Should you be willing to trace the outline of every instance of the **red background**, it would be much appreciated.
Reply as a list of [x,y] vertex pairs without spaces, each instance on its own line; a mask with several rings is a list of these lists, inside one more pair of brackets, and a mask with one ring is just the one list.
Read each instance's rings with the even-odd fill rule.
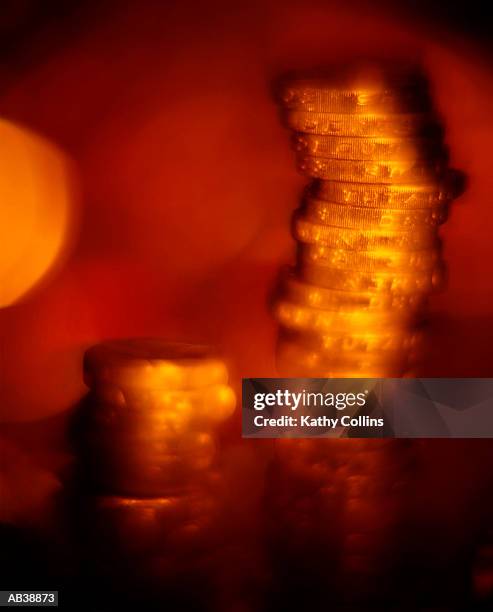
[[[287,133],[282,127],[270,91],[271,81],[284,70],[349,60],[352,56],[420,57],[429,74],[437,104],[446,124],[453,165],[468,173],[469,186],[443,230],[450,277],[448,290],[433,300],[432,344],[421,373],[442,376],[484,376],[493,375],[491,317],[493,310],[491,168],[493,74],[482,46],[437,22],[421,22],[407,13],[397,14],[388,3],[269,2],[102,3],[81,8],[59,22],[55,18],[29,30],[5,64],[0,100],[1,114],[23,124],[53,140],[76,161],[82,190],[80,228],[67,263],[54,278],[17,304],[0,312],[2,351],[1,419],[6,422],[33,421],[62,414],[82,396],[81,356],[85,347],[107,337],[149,335],[213,342],[222,348],[231,362],[235,386],[241,376],[272,376],[275,327],[265,305],[277,268],[291,257],[294,245],[289,236],[289,219],[305,180],[297,175]],[[489,442],[429,442],[419,447],[428,469],[422,474],[415,512],[434,529],[428,547],[458,547],[477,517],[490,512],[483,493],[489,490],[493,455]],[[21,448],[45,474],[57,468],[63,443],[63,422],[55,419],[39,425],[5,425],[3,437]],[[37,477],[43,492],[53,486]],[[26,499],[23,508],[35,508],[33,499]]]

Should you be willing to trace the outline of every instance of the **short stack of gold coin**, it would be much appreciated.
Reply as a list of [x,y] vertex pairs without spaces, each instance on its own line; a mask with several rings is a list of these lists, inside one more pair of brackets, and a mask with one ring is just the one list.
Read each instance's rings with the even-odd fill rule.
[[214,530],[218,514],[220,479],[215,460],[215,428],[235,410],[235,395],[228,383],[227,366],[208,347],[172,343],[151,339],[131,339],[104,342],[89,349],[84,356],[84,380],[91,390],[84,407],[83,462],[92,493],[85,500],[94,536],[103,543],[115,563],[121,562],[134,571],[172,580],[174,575],[189,573],[199,550],[210,551],[217,534]]
[[313,179],[307,190],[301,207],[293,215],[293,235],[298,244],[296,267],[284,271],[279,292],[274,304],[274,314],[281,327],[277,356],[279,372],[287,376],[358,377],[400,376],[407,371],[416,355],[419,325],[428,295],[443,286],[444,272],[438,228],[445,221],[454,190],[452,184],[456,175],[447,166],[447,150],[443,142],[443,131],[432,107],[426,81],[414,75],[390,75],[361,72],[339,84],[330,79],[286,79],[279,90],[286,125],[294,132],[293,140],[299,171]]

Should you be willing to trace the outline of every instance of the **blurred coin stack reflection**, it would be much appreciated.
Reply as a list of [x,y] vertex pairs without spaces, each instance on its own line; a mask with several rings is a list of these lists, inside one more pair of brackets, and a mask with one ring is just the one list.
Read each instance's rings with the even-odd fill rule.
[[83,423],[82,463],[90,493],[86,498],[86,520],[97,547],[96,557],[109,573],[117,575],[122,568],[130,569],[133,578],[155,579],[174,588],[194,574],[194,587],[198,589],[197,576],[205,574],[211,552],[217,544],[219,519],[221,512],[221,480],[217,460],[215,430],[235,409],[235,395],[228,383],[228,368],[208,347],[171,343],[150,339],[108,341],[90,348],[84,356],[84,379],[90,390],[84,409]]
[[269,545],[276,563],[275,569],[283,582],[285,590],[292,600],[300,598],[299,605],[316,606],[330,592],[332,604],[337,608],[362,601],[366,603],[384,600],[401,561],[398,553],[405,546],[406,530],[406,498],[403,493],[410,485],[415,456],[413,444],[403,440],[374,440],[278,439],[277,444],[277,460],[273,465],[268,484],[269,524]]
[[414,70],[394,71],[360,69],[345,78],[285,79],[279,91],[285,122],[294,133],[293,140],[299,171],[315,180],[308,186],[301,208],[294,213],[293,234],[298,244],[296,266],[284,272],[273,312],[281,327],[277,354],[280,373],[289,376],[354,377],[377,377],[400,376],[411,369],[418,353],[419,329],[428,295],[443,286],[444,272],[438,228],[446,220],[449,203],[458,193],[459,173],[447,168],[448,155],[443,140],[443,131],[432,106],[426,80]]

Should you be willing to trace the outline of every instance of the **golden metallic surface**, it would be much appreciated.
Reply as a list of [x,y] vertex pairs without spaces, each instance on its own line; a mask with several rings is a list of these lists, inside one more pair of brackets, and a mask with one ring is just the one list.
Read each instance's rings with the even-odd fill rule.
[[302,133],[297,133],[293,138],[293,148],[299,153],[317,157],[347,160],[363,160],[378,162],[389,160],[403,162],[414,162],[424,159],[446,159],[446,151],[438,140],[410,138],[406,139],[398,138],[373,137],[367,138],[330,136]]
[[319,181],[313,188],[313,193],[315,197],[332,202],[344,203],[358,206],[379,208],[408,209],[435,208],[448,203],[453,197],[451,190],[446,186],[441,186],[436,184],[418,185],[372,185],[350,182]]
[[218,504],[212,492],[203,487],[195,487],[184,490],[180,495],[161,496],[142,498],[133,496],[97,495],[87,499],[85,509],[95,529],[99,530],[99,537],[104,537],[106,541],[114,545],[117,551],[146,555],[157,552],[162,554],[164,549],[169,554],[183,553],[183,547],[198,543],[206,534],[211,535],[210,531],[218,513]]
[[378,271],[366,272],[359,269],[341,269],[324,266],[308,265],[300,263],[298,267],[300,278],[308,283],[334,289],[346,291],[365,291],[388,292],[394,294],[424,293],[439,290],[443,285],[445,273],[440,267],[428,272],[409,272],[406,268],[401,271],[383,272]]
[[363,331],[357,330],[335,330],[323,334],[295,331],[281,327],[281,337],[292,340],[300,344],[322,352],[339,352],[350,353],[369,352],[375,355],[386,352],[415,350],[421,341],[421,333],[403,328],[399,330],[393,329],[376,331],[372,330]]
[[336,377],[336,372],[346,372],[350,371],[362,377],[378,377],[383,375],[379,372],[384,372],[383,376],[399,375],[408,364],[401,351],[376,353],[351,351],[346,353],[336,352],[332,354],[311,348],[292,341],[281,339],[277,346],[276,357],[277,361],[285,367],[296,367],[307,368],[311,371],[316,370],[330,372],[332,377]]
[[[226,383],[228,375],[225,363],[207,346],[171,343],[156,339],[109,340],[86,351],[84,358],[84,373],[86,382],[91,388],[80,425],[83,434],[80,450],[84,460],[82,471],[92,489],[110,495],[136,497],[179,497],[187,490],[206,480],[211,473],[216,457],[216,444],[214,428],[235,410],[235,393]],[[131,503],[132,512],[142,512],[147,515],[155,511],[150,507]]]
[[428,295],[442,287],[445,281],[445,268],[441,259],[441,241],[437,229],[447,218],[448,204],[464,190],[464,175],[447,167],[448,149],[443,141],[443,129],[433,107],[426,78],[413,66],[359,66],[334,72],[328,77],[285,79],[279,92],[285,123],[294,131],[293,142],[299,171],[313,179],[301,207],[293,216],[292,233],[298,244],[296,266],[284,275],[273,309],[280,326],[281,365],[286,376],[403,376],[417,347],[418,329]]
[[372,367],[342,366],[338,367],[329,365],[325,366],[321,365],[312,366],[302,361],[293,362],[279,359],[275,363],[280,376],[291,378],[301,377],[320,378],[389,378],[402,376],[400,370],[390,369],[386,367],[378,366]]
[[167,442],[160,442],[144,437],[126,436],[108,432],[104,435],[93,435],[87,446],[87,463],[92,481],[98,490],[120,495],[145,496],[162,496],[166,494],[178,494],[184,487],[201,482],[212,468],[215,454],[215,444],[210,435],[202,434],[204,438],[195,444],[191,441],[189,445]]
[[370,208],[333,202],[307,197],[303,211],[306,217],[317,223],[350,228],[370,228],[400,230],[420,230],[427,227],[433,228],[446,221],[448,210],[446,206],[440,206],[435,208],[415,209]]
[[431,247],[436,241],[436,234],[431,228],[422,228],[418,231],[395,231],[387,229],[354,229],[323,225],[312,222],[299,214],[295,214],[293,220],[293,236],[298,242],[313,244],[321,244],[335,248],[344,248],[350,250],[370,250],[385,247],[397,250],[417,250]]
[[290,377],[335,378],[372,378],[397,377],[401,375],[403,366],[390,360],[389,363],[367,363],[363,360],[346,363],[340,360],[326,361],[314,352],[307,352],[303,354],[298,351],[279,350],[276,355],[276,366],[281,376]]
[[325,180],[336,181],[348,181],[365,183],[388,184],[400,183],[407,184],[427,184],[439,181],[444,167],[443,162],[421,161],[416,162],[408,161],[373,161],[365,160],[361,161],[351,160],[333,159],[304,155],[299,155],[297,163],[299,171],[308,176]]
[[106,384],[114,385],[121,388],[162,389],[192,389],[214,384],[226,384],[228,377],[227,368],[224,362],[215,355],[211,348],[205,346],[167,342],[157,339],[127,339],[104,342],[87,350],[84,356],[84,381],[90,387]]
[[186,469],[182,466],[177,466],[171,463],[167,466],[151,467],[147,469],[143,466],[136,466],[132,469],[121,471],[120,465],[112,466],[103,465],[100,472],[94,480],[92,485],[100,493],[128,496],[147,497],[161,496],[165,494],[180,494],[183,488],[183,483],[188,483],[194,480],[199,484],[209,469],[196,470]]
[[214,500],[199,489],[186,491],[182,495],[174,496],[143,498],[106,495],[95,496],[92,501],[93,508],[100,512],[108,512],[108,518],[128,523],[129,529],[153,522],[163,527],[181,523],[185,521],[209,512],[215,508],[216,504]]
[[388,311],[378,312],[363,312],[356,310],[337,311],[301,305],[281,299],[274,306],[273,310],[274,316],[282,326],[296,330],[309,330],[323,333],[333,330],[365,330],[370,329],[375,330],[388,329],[403,326],[408,326],[412,320],[408,313]]
[[284,116],[288,127],[298,132],[337,136],[366,137],[399,137],[404,138],[415,137],[433,137],[439,135],[439,129],[432,115],[424,114],[350,114],[319,112],[312,112],[301,110],[287,110]]
[[205,456],[212,456],[215,448],[215,442],[210,432],[191,430],[178,436],[171,432],[149,431],[128,427],[119,429],[94,424],[89,430],[90,434],[89,446],[103,451],[110,450],[114,455],[124,456],[126,462],[132,460],[153,463],[157,463],[162,459],[166,461],[177,458],[192,462]]
[[93,391],[94,400],[87,413],[94,425],[117,429],[143,430],[151,434],[158,431],[160,435],[178,435],[192,427],[203,425],[210,426],[223,421],[234,412],[236,401],[235,393],[229,385],[219,384],[192,390],[129,389],[125,388],[121,389],[113,385],[101,385]]
[[390,83],[383,80],[368,79],[362,80],[358,77],[345,83],[335,83],[334,79],[320,78],[292,78],[283,83],[280,92],[280,101],[284,108],[311,111],[322,111],[334,113],[364,114],[373,112],[384,113],[421,112],[428,110],[429,104],[429,98],[421,88],[417,88],[401,83]]
[[370,251],[351,251],[343,249],[336,249],[316,244],[298,244],[298,260],[301,265],[321,265],[344,270],[359,270],[363,272],[377,271],[386,272],[392,272],[407,271],[411,273],[418,271],[429,271],[434,269],[440,261],[440,251],[438,247],[423,250],[411,251],[394,251],[390,249],[378,249]]
[[361,312],[370,312],[391,311],[408,313],[418,309],[424,305],[426,298],[423,294],[394,294],[386,292],[364,291],[346,291],[326,288],[304,282],[292,273],[284,276],[281,295],[286,299],[293,301],[302,305],[321,308],[326,308],[336,311],[344,311],[357,309]]

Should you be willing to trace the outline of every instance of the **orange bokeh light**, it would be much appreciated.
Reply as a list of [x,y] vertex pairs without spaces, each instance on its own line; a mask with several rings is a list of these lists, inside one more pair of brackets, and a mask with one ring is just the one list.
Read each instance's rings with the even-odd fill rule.
[[42,280],[54,267],[65,250],[73,217],[73,194],[70,164],[65,155],[51,143],[30,131],[6,120],[0,120],[0,153],[2,161],[0,175],[0,271],[0,307],[11,306]]

